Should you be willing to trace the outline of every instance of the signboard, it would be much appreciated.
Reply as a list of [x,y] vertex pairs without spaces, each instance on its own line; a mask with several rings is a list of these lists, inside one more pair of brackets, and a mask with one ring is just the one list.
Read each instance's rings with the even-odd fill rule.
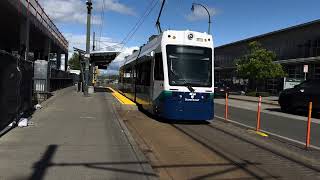
[[308,65],[304,65],[303,71],[304,73],[308,73]]
[[285,76],[284,81],[284,85],[283,89],[287,89],[292,88],[296,85],[301,84],[299,83],[303,82],[303,79],[290,78],[286,78]]

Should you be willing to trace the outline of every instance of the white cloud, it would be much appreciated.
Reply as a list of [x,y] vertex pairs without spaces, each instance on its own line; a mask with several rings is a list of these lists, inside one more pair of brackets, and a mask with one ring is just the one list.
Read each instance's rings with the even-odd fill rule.
[[126,47],[121,50],[121,52],[112,63],[111,62],[107,70],[107,74],[118,74],[119,69],[125,62],[124,58],[129,55],[131,55],[134,50],[138,50],[140,48],[137,46],[133,46],[135,47]]
[[[112,38],[108,37],[101,37],[100,42],[101,40],[101,43],[97,42],[97,50],[101,51],[106,50],[117,51],[121,51],[121,52],[112,63],[111,62],[108,68],[107,73],[108,74],[117,74],[120,67],[124,64],[124,60],[125,56],[132,54],[133,50],[138,50],[139,48],[138,46],[130,47],[123,47],[122,49],[122,45],[114,41]],[[73,48],[74,47],[84,50],[86,49],[86,35],[82,34],[78,34],[66,33],[64,35],[69,42],[69,58],[71,58],[74,51]],[[92,50],[92,40],[91,43],[91,47],[90,47]]]
[[121,52],[114,61],[115,62],[123,62],[124,64],[124,58],[129,55],[131,55],[134,50],[138,50],[140,48],[137,46],[133,46],[135,47],[126,47],[121,50]]
[[[80,23],[85,24],[87,20],[87,10],[86,6],[85,1],[81,0],[41,0],[40,3],[46,12],[52,20],[56,22],[71,23]],[[105,5],[104,11],[112,11],[124,14],[133,15],[134,11],[129,7],[121,3],[117,0],[93,0],[93,12],[100,12],[103,8],[103,1]],[[92,24],[101,24],[101,20],[100,16],[92,15]]]
[[[86,50],[86,35],[84,34],[79,34],[66,33],[62,34],[64,35],[69,43],[69,58],[71,57],[74,51],[74,47],[84,50]],[[109,37],[101,37],[101,41],[103,41],[103,45],[101,42],[100,46],[100,50],[109,50],[111,49],[106,49],[118,44],[114,42],[113,43],[113,39]],[[90,49],[91,51],[92,49],[92,42],[93,40],[91,38]],[[97,42],[96,45],[97,47]],[[98,47],[99,49],[99,46]]]
[[[96,3],[96,7],[98,7],[98,11],[104,10],[103,9],[102,10],[103,6],[105,11],[112,11],[117,12],[123,14],[131,15],[135,15],[136,14],[133,9],[121,3],[117,0],[94,0]],[[104,5],[103,4],[104,2]]]
[[[192,21],[194,21],[204,19],[208,19],[208,14],[207,12],[203,7],[195,5],[194,7],[194,11],[189,14],[186,16],[187,20]],[[214,8],[209,7],[207,8],[211,16],[211,17],[217,14],[217,10]]]

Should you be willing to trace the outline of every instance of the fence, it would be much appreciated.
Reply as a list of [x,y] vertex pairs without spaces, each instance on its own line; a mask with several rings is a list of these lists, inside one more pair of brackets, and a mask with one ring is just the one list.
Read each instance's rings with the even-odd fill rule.
[[0,50],[0,128],[6,125],[15,119],[19,118],[19,116],[23,115],[22,113],[32,108],[32,81],[33,71],[32,62],[25,61],[8,53],[4,51]]
[[73,85],[74,81],[77,77],[77,75],[58,70],[50,70],[48,74],[47,71],[48,66],[46,61],[36,61],[34,62],[26,61],[7,52],[0,50],[0,129],[16,119],[17,120],[27,112],[33,108],[34,103],[38,103],[44,101],[50,96],[50,92]]

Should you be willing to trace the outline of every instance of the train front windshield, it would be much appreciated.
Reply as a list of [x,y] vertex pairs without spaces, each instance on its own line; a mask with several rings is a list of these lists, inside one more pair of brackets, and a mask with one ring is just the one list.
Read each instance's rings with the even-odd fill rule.
[[184,86],[205,87],[212,87],[212,49],[210,48],[199,47],[187,46],[167,45],[167,60],[168,66],[169,84],[172,86]]

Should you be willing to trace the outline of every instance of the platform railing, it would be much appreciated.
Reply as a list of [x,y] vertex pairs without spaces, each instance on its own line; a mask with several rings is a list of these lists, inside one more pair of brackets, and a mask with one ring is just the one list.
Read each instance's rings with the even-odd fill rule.
[[56,26],[45,12],[37,0],[19,0],[20,4],[20,5],[24,5],[27,8],[28,12],[26,13],[30,13],[35,16],[40,23],[49,30],[49,31],[63,46],[63,47],[67,49],[68,47],[68,42]]

